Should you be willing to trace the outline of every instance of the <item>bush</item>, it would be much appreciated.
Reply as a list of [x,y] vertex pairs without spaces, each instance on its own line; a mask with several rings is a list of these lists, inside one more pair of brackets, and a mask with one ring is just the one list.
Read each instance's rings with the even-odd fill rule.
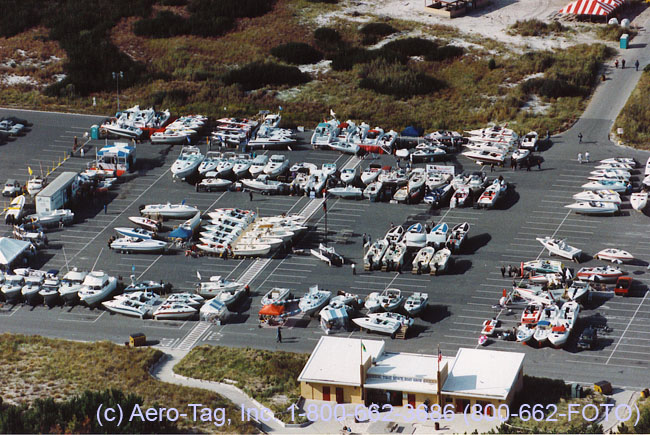
[[43,7],[37,0],[4,0],[3,5],[4,13],[0,14],[0,37],[11,37],[28,29],[39,24],[41,20],[41,10]]
[[488,62],[488,68],[491,70],[493,70],[497,68],[496,62],[494,58],[490,58]]
[[527,52],[522,55],[520,59],[520,64],[523,71],[529,74],[544,72],[550,68],[555,62],[555,58],[554,54],[548,51],[535,51],[533,52]]
[[539,36],[548,35],[554,33],[560,33],[566,30],[566,27],[557,21],[553,21],[549,23],[546,23],[537,19],[531,19],[529,20],[518,21],[509,28],[511,34],[518,34],[522,36]]
[[391,95],[398,98],[408,98],[412,96],[431,93],[436,91],[444,86],[444,83],[436,79],[425,74],[414,71],[403,65],[392,63],[380,58],[373,61],[360,73],[361,79],[359,85],[361,88],[370,89],[383,94]]
[[408,56],[425,56],[435,51],[438,46],[435,42],[427,39],[411,37],[392,41],[381,47],[385,50],[390,50]]
[[190,28],[186,19],[170,11],[161,11],[153,18],[147,18],[137,21],[134,25],[133,31],[136,35],[141,36],[157,38],[167,38],[190,33]]
[[314,3],[319,3],[334,4],[338,4],[338,0],[308,0],[309,2]]
[[464,53],[464,49],[461,47],[450,45],[445,45],[434,50],[425,56],[425,60],[430,61],[444,61],[449,59],[453,59],[462,56]]
[[633,30],[628,28],[623,28],[622,26],[614,24],[608,24],[608,25],[597,28],[596,33],[597,37],[603,40],[612,41],[618,41],[622,35],[626,33],[630,35],[630,40],[637,33]]
[[232,17],[226,17],[203,15],[191,15],[188,20],[188,26],[191,30],[191,34],[203,37],[217,37],[223,35],[234,27],[235,21]]
[[336,53],[332,58],[331,68],[336,71],[350,70],[356,64],[368,63],[377,59],[382,59],[389,63],[406,63],[409,59],[404,55],[396,51],[384,49],[383,47],[375,50],[368,50],[360,48],[354,48],[342,50]]
[[194,17],[200,16],[207,17],[227,17],[234,18],[255,17],[264,15],[273,9],[275,0],[193,0],[188,4],[188,9]]
[[398,31],[387,23],[382,23],[376,22],[374,23],[369,23],[364,25],[359,31],[364,35],[374,35],[382,37],[387,36]]
[[289,43],[279,45],[271,49],[271,54],[279,59],[291,64],[301,65],[302,64],[312,64],[321,60],[323,56],[322,53],[309,45],[305,43],[297,42],[291,42]]
[[341,37],[339,33],[336,29],[325,27],[319,27],[314,32],[314,37],[318,42],[326,44],[332,46],[338,45],[341,41]]
[[226,85],[237,84],[241,86],[244,90],[251,90],[260,88],[269,85],[288,85],[293,86],[305,83],[311,80],[309,75],[300,71],[297,67],[280,65],[270,62],[253,62],[238,68],[230,71],[224,75],[223,80]]

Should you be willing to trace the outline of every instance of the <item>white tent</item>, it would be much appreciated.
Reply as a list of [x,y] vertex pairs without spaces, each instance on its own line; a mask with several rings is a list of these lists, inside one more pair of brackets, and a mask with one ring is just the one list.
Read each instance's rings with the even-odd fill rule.
[[1,237],[0,240],[0,266],[6,268],[19,256],[26,250],[28,249],[31,243],[27,241],[23,241],[5,237]]

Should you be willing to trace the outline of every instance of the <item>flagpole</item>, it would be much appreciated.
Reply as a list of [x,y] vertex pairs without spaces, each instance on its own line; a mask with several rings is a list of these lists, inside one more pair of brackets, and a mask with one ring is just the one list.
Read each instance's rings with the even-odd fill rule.
[[438,405],[442,407],[441,389],[440,366],[440,361],[442,357],[439,344],[438,345],[437,367],[437,393]]

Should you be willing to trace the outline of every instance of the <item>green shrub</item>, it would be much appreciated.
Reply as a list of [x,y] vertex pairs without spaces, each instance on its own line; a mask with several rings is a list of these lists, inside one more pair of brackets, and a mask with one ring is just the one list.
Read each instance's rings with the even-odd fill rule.
[[279,45],[271,49],[271,54],[279,59],[291,64],[301,65],[302,64],[312,64],[321,60],[323,56],[322,53],[309,45],[305,43],[297,42],[291,42],[289,43]]
[[546,51],[536,51],[532,52],[526,52],[519,58],[520,62],[519,63],[522,70],[528,74],[532,74],[544,72],[550,68],[555,62],[555,56],[552,52]]
[[260,88],[269,85],[288,85],[293,86],[305,83],[311,80],[309,75],[300,71],[297,67],[281,65],[270,62],[253,62],[238,68],[230,71],[224,75],[223,80],[226,85],[236,84],[240,85],[244,90],[251,90]]
[[491,70],[493,70],[497,68],[496,62],[494,58],[490,58],[488,62],[488,68]]
[[223,35],[234,27],[235,21],[232,17],[227,17],[204,15],[200,15],[192,14],[188,20],[188,26],[191,30],[192,34],[203,37],[217,37]]
[[314,32],[314,38],[320,43],[325,44],[328,46],[335,46],[341,43],[341,36],[339,32],[335,29],[326,27],[319,27]]
[[390,50],[408,56],[424,56],[429,54],[436,50],[438,46],[435,42],[427,39],[410,37],[411,38],[400,39],[391,41],[382,47],[385,50]]
[[159,91],[155,93],[150,96],[150,106],[180,106],[185,105],[191,93],[184,89],[173,89],[168,91]]
[[360,72],[361,80],[359,84],[360,88],[370,89],[382,94],[391,95],[398,98],[407,98],[417,95],[432,93],[444,87],[444,83],[423,73],[414,71],[403,65],[389,62],[380,58],[373,61]]
[[450,45],[444,45],[446,46],[439,47],[431,52],[425,55],[425,60],[430,61],[443,61],[456,58],[462,56],[464,53],[464,49],[461,47]]
[[386,23],[375,22],[373,23],[368,23],[363,26],[359,31],[364,35],[374,35],[382,37],[387,36],[398,31],[390,25]]
[[383,48],[372,50],[368,50],[360,48],[355,48],[345,49],[338,52],[333,56],[331,66],[333,70],[338,71],[350,70],[356,64],[368,63],[376,59],[382,59],[389,63],[398,63],[405,64],[409,59],[403,54],[393,50],[388,50]]
[[170,11],[160,11],[154,18],[147,18],[137,21],[134,25],[133,31],[136,35],[141,36],[157,38],[167,38],[190,33],[190,28],[186,19]]
[[603,40],[610,41],[618,41],[622,35],[626,33],[630,35],[630,39],[637,33],[633,30],[628,28],[623,28],[622,26],[614,24],[610,24],[596,28],[596,33],[597,37]]
[[195,16],[214,17],[223,17],[238,18],[262,16],[272,10],[275,0],[191,0],[188,6],[188,10]]
[[0,37],[11,37],[28,29],[39,24],[41,20],[41,12],[43,7],[38,0],[5,0],[3,3],[3,12],[0,16]]
[[554,33],[560,33],[566,30],[566,27],[557,21],[553,21],[549,23],[544,22],[537,19],[530,19],[528,20],[518,21],[509,28],[509,33],[524,36],[539,36],[548,35]]

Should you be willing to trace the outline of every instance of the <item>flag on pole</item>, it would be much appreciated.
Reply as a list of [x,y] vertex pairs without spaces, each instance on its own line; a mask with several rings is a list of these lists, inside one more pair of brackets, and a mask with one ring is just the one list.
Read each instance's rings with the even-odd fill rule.
[[438,362],[439,364],[442,360],[442,355],[439,345],[438,347]]
[[280,112],[281,111],[283,110],[282,106],[278,106]]
[[30,176],[33,175],[33,171],[32,171],[31,167],[28,166],[28,172]]
[[363,352],[366,352],[367,351],[364,344],[363,343],[361,339],[361,348]]
[[199,281],[202,279],[199,270],[197,270],[196,273],[196,275]]

